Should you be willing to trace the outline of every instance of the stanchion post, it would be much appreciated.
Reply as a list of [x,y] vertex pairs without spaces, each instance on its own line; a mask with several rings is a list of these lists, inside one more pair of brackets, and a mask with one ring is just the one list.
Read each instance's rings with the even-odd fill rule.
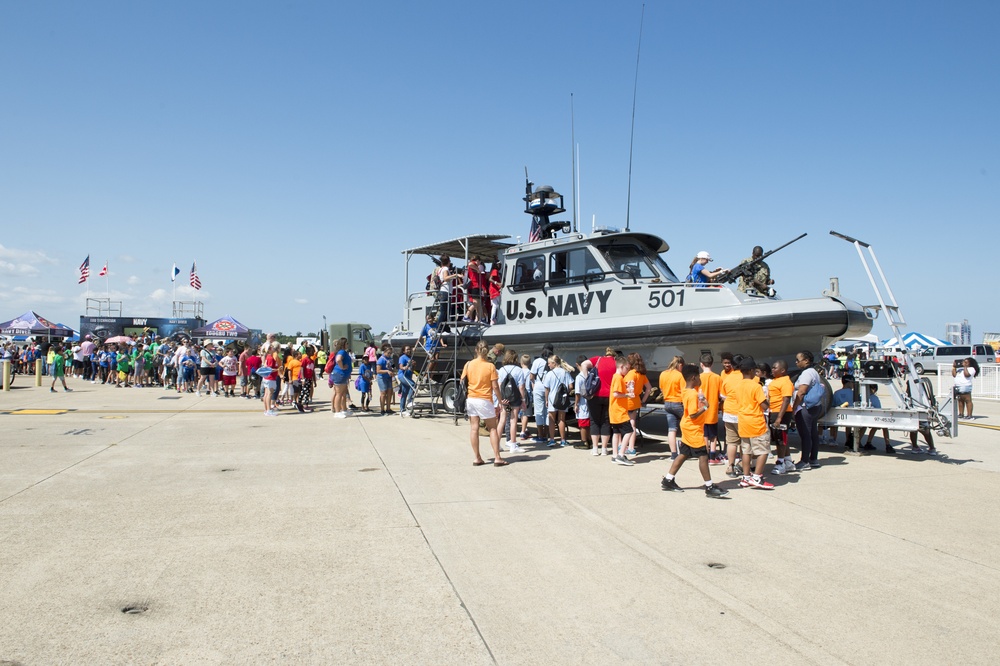
[[2,382],[2,389],[5,393],[10,391],[11,381],[12,364],[10,359],[3,359]]
[[39,358],[35,360],[35,387],[42,387],[42,377],[43,359]]

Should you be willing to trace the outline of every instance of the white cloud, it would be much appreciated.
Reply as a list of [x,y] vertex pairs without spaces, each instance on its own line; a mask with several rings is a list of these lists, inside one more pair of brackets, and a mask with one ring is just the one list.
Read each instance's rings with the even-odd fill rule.
[[309,300],[302,298],[297,298],[293,300],[295,301],[294,302],[298,304],[307,304]]
[[29,277],[34,276],[39,274],[39,270],[34,266],[27,264],[21,264],[0,260],[0,273],[10,275]]
[[37,308],[39,304],[60,304],[70,302],[67,298],[55,290],[19,286],[5,291],[4,298],[11,304],[23,307],[27,309]]
[[41,274],[37,264],[57,265],[57,261],[39,250],[26,250],[7,247],[0,244],[0,274],[11,275],[23,277],[31,277]]
[[137,261],[133,256],[127,254],[123,254],[118,257],[119,260],[125,263],[131,264]]
[[46,263],[52,265],[58,264],[58,261],[50,257],[40,250],[25,250],[14,248],[9,248],[0,244],[0,259],[11,259],[17,261],[37,263]]
[[141,281],[139,277],[138,276],[132,275],[127,280],[127,284],[131,285],[135,285],[140,283]]

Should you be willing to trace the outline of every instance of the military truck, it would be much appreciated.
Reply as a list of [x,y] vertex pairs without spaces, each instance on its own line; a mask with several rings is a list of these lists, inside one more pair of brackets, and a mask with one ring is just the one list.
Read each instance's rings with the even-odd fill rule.
[[332,349],[334,342],[341,337],[347,338],[349,342],[349,349],[356,358],[360,356],[369,342],[374,343],[370,324],[350,322],[348,323],[337,323],[328,325],[328,338],[325,345],[328,349]]

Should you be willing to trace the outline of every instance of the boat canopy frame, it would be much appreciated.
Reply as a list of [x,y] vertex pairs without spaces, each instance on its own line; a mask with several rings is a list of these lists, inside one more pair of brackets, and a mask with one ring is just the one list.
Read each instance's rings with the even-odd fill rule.
[[498,242],[512,237],[508,234],[475,234],[409,249],[401,251],[404,256],[404,302],[408,302],[410,296],[409,283],[409,262],[412,256],[417,255],[436,256],[447,254],[451,257],[463,257],[467,265],[470,255],[476,255],[487,257],[499,256],[516,244]]

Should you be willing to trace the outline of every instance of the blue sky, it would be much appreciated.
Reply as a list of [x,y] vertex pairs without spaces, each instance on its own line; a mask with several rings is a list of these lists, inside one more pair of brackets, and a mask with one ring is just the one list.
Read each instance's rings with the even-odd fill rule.
[[[126,316],[169,316],[173,262],[182,268],[177,298],[191,300],[186,274],[197,259],[207,318],[231,314],[249,326],[287,332],[316,330],[325,314],[329,321],[368,321],[377,331],[390,329],[402,315],[403,249],[471,233],[528,234],[522,201],[525,165],[533,181],[571,194],[570,94],[580,155],[581,221],[620,227],[626,210],[630,123],[641,3],[581,2],[427,3],[255,2],[0,2],[0,318],[29,310],[77,326],[87,288],[76,283],[79,263],[90,253],[95,296],[107,288],[96,272],[108,259],[112,297],[123,301]],[[991,256],[998,242],[1000,199],[1000,4],[993,2],[773,2],[648,2],[645,9],[636,114],[631,209],[631,228],[660,234],[672,245],[666,259],[679,272],[704,248],[724,267],[738,263],[756,243],[770,249],[806,231],[810,236],[770,259],[777,289],[785,297],[817,295],[837,275],[845,294],[865,304],[875,300],[853,248],[827,234],[833,228],[873,243],[911,328],[942,336],[945,323],[969,318],[975,335],[1000,329]],[[414,276],[430,271],[416,258]]]

